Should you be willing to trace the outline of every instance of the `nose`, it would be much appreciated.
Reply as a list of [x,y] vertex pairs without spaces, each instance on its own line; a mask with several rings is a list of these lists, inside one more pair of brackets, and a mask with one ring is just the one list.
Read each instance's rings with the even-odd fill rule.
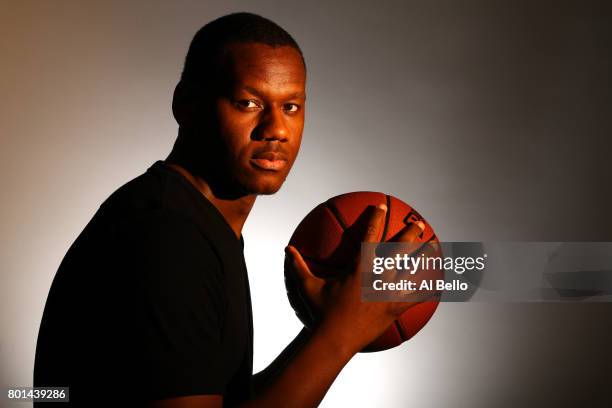
[[289,130],[286,125],[284,114],[281,109],[273,108],[272,107],[265,109],[260,118],[260,122],[253,132],[254,139],[261,141],[277,141],[286,142],[289,137]]

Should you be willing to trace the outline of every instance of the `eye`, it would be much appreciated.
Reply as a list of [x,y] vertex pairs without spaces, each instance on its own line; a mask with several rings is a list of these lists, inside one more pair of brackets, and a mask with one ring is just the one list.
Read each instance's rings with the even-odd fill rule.
[[283,108],[286,112],[290,113],[294,113],[298,111],[299,109],[299,105],[292,103],[287,103],[289,104],[285,104]]
[[253,100],[240,100],[236,102],[236,104],[239,108],[247,110],[252,110],[256,109],[260,107],[260,105],[257,101]]

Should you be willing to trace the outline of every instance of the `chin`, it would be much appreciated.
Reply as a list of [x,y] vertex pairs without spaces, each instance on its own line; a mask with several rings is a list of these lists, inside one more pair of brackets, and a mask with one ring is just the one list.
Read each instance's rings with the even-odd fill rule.
[[281,171],[264,171],[253,166],[250,163],[237,173],[238,176],[236,180],[242,187],[242,190],[248,194],[263,195],[270,195],[274,194],[280,190],[286,179],[291,168],[291,164]]
[[269,195],[274,194],[279,191],[282,186],[284,182],[284,177],[280,179],[276,178],[267,177],[263,178],[260,178],[253,183],[247,183],[247,190],[252,193],[259,195]]
[[256,191],[256,194],[261,195],[270,195],[274,194],[279,191],[282,186],[282,182],[277,184],[268,184],[258,187]]

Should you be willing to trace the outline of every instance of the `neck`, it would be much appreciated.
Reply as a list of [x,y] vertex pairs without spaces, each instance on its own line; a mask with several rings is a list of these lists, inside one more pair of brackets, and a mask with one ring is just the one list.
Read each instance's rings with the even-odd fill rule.
[[190,166],[179,158],[173,152],[166,158],[165,162],[173,169],[181,174],[205,196],[219,211],[234,232],[237,238],[240,238],[243,227],[255,201],[256,195],[247,195],[234,199],[225,199],[217,197],[207,181],[200,176],[188,170]]

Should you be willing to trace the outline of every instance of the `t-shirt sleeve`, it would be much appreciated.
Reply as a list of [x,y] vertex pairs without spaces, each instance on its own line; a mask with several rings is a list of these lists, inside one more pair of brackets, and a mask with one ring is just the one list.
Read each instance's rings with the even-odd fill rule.
[[157,399],[200,394],[224,394],[228,380],[222,338],[222,334],[226,305],[222,268],[218,258],[209,242],[189,220],[176,216],[160,215],[145,221],[132,241],[130,250],[138,278],[135,284],[139,305],[135,322],[142,347],[136,352],[141,356],[142,365],[141,370],[144,398]]

